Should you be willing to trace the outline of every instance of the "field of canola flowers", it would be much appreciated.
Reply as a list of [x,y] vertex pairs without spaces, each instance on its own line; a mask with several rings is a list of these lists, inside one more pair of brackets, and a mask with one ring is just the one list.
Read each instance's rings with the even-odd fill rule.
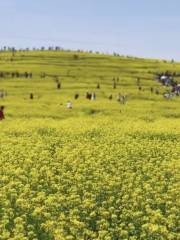
[[[1,100],[1,105],[5,105],[5,119],[0,124],[0,239],[5,240],[121,240],[175,240],[180,239],[180,165],[179,161],[180,139],[180,98],[176,97],[168,101],[161,96],[150,93],[149,88],[155,85],[162,93],[165,89],[153,79],[152,71],[180,71],[180,64],[165,63],[161,61],[137,59],[80,53],[81,58],[77,60],[73,59],[73,52],[17,52],[12,62],[9,59],[12,53],[0,53],[0,61],[1,71],[32,71],[33,79],[0,78],[1,89],[5,89],[9,95]],[[43,71],[50,74],[59,74],[62,84],[62,89],[58,90],[51,76],[41,80],[39,73]],[[128,102],[124,105],[117,102],[115,97],[118,92],[128,94]],[[84,96],[87,91],[95,91],[97,95],[97,100],[93,102],[87,100]],[[112,89],[112,80],[113,76],[120,76],[120,81],[116,89]],[[136,85],[136,77],[141,77],[143,91],[139,92]],[[66,100],[71,100],[73,104],[73,110],[66,109]],[[81,97],[76,101],[72,98],[77,91]],[[29,95],[30,91],[34,93],[37,98],[30,100]],[[110,102],[107,98],[109,94],[113,94],[114,99]],[[101,88],[96,90],[97,81],[101,83]]]

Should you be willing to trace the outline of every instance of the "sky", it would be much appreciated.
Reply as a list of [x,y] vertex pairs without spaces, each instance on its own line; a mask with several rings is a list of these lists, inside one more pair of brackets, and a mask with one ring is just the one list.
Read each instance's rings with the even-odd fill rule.
[[180,61],[180,13],[179,15],[180,4],[180,0],[0,0],[0,47],[7,46],[19,48],[49,46],[59,46],[68,49],[77,49],[99,51],[106,53],[116,52],[122,55],[127,55],[141,57],[168,59],[174,59]]

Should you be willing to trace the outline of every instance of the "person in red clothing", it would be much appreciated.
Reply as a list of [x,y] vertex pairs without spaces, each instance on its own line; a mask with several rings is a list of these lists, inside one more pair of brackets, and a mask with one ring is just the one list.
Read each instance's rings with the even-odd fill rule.
[[0,109],[0,120],[3,120],[5,118],[4,115],[4,106],[1,106]]

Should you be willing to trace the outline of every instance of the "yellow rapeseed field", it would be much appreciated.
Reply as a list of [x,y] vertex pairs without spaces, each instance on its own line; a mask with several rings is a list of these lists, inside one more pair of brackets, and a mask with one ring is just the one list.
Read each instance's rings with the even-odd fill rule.
[[[165,71],[180,72],[180,64],[155,60],[137,59],[94,54],[78,53],[78,59],[73,52],[17,52],[13,58],[9,52],[0,52],[1,72],[29,72],[33,74],[32,78],[6,76],[0,78],[1,90],[7,92],[7,96],[0,99],[1,105],[5,106],[5,119],[0,122],[0,239],[5,240],[176,240],[180,239],[180,109],[180,97],[175,97],[171,99],[164,99],[162,95],[167,89],[155,80],[155,73]],[[116,97],[119,93],[127,95],[127,102],[124,104],[117,102]],[[85,99],[86,92],[95,92],[97,97],[95,101]],[[151,87],[159,89],[160,95],[150,92]],[[67,101],[72,101],[73,109],[67,109],[66,105]],[[116,89],[113,88],[113,77],[118,78]],[[136,78],[140,78],[142,90],[137,87]],[[56,82],[57,78],[61,85],[61,89],[57,89]],[[75,101],[74,94],[79,94],[79,98]],[[30,93],[33,93],[34,99],[30,99]],[[46,73],[46,77],[42,78],[42,73]],[[112,100],[108,99],[111,94]]]

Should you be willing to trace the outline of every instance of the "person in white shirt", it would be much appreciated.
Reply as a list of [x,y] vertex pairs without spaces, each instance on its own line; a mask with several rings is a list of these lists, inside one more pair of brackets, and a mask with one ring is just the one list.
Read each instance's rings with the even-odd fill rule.
[[68,101],[67,103],[67,107],[68,109],[72,109],[72,102]]
[[92,93],[91,98],[91,100],[96,100],[96,94],[94,93]]

